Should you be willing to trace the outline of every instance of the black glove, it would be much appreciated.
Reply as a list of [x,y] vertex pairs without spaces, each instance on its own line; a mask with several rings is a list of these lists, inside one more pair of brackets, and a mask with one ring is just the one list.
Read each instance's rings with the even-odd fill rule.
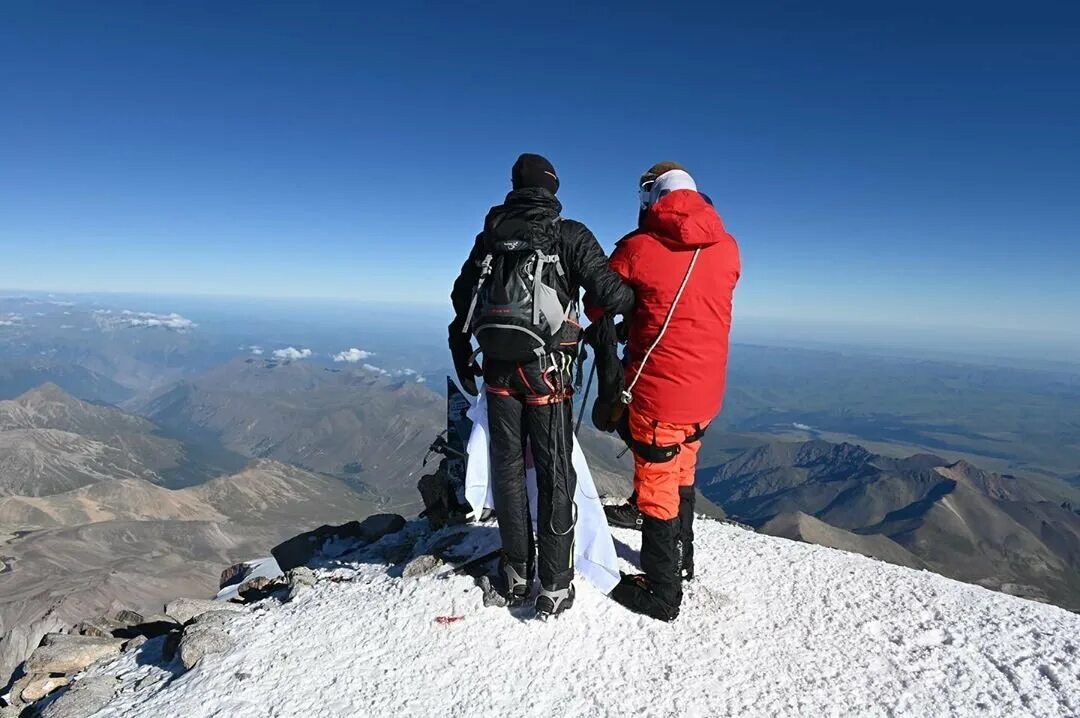
[[457,376],[461,387],[464,392],[475,397],[478,393],[476,377],[482,376],[483,372],[479,364],[474,357],[474,351],[468,335],[460,335],[460,337],[451,337],[449,344]]
[[584,331],[584,340],[598,352],[602,351],[606,347],[613,346],[617,343],[617,339],[614,322],[609,317],[605,316],[589,325]]
[[602,432],[609,433],[617,431],[624,418],[627,406],[618,399],[613,401],[599,395],[593,404],[591,415],[594,426]]

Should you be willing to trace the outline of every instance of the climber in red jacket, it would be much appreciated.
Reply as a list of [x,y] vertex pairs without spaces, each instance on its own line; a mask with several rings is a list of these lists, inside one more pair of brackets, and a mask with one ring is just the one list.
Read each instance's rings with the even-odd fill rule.
[[[701,437],[722,406],[726,376],[733,294],[741,269],[737,244],[706,197],[699,193],[692,177],[679,164],[667,162],[654,166],[641,179],[641,212],[638,229],[619,242],[609,264],[636,292],[637,302],[629,320],[629,339],[621,403],[625,405],[621,432],[635,454],[635,509],[642,532],[641,575],[625,576],[611,596],[632,610],[666,621],[678,616],[684,575],[692,576],[694,478]],[[599,312],[589,312],[594,321],[602,320]]]

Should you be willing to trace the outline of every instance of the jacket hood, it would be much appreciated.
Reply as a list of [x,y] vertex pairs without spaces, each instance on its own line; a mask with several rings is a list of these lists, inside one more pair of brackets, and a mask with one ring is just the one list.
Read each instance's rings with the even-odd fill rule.
[[666,245],[674,249],[694,249],[714,245],[729,236],[718,214],[699,192],[690,190],[676,190],[665,196],[652,206],[645,215],[641,229],[654,236]]
[[509,192],[503,204],[491,208],[485,220],[484,236],[490,248],[491,243],[517,236],[524,232],[530,234],[536,231],[536,226],[549,224],[560,216],[562,205],[551,192],[542,188],[525,188]]
[[518,190],[514,190],[507,194],[503,204],[491,208],[488,215],[489,220],[494,216],[527,214],[539,217],[546,215],[552,217],[560,216],[562,206],[559,200],[549,190],[542,188],[524,188]]

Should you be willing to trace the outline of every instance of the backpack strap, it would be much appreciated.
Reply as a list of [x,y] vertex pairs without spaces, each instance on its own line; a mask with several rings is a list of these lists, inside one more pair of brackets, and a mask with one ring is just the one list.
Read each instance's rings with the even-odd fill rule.
[[546,254],[536,251],[536,266],[533,281],[533,295],[534,299],[533,306],[533,315],[532,320],[534,325],[539,325],[541,319],[540,314],[540,304],[534,300],[540,293],[540,288],[543,278],[543,271],[546,264],[553,264],[559,276],[564,276],[564,271],[558,254]]
[[480,291],[487,278],[491,274],[492,268],[493,254],[489,253],[485,257],[480,264],[480,273],[477,285],[472,298],[469,309],[462,328],[462,334],[468,334],[471,332],[471,323],[479,298]]

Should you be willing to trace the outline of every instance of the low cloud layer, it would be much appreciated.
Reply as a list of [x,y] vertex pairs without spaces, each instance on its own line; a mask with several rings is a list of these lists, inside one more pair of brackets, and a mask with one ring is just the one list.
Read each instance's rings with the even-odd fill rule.
[[115,314],[112,310],[94,310],[94,316],[100,325],[107,328],[163,328],[169,330],[181,332],[190,331],[199,325],[177,313],[160,314],[151,312],[135,312],[127,309]]
[[280,360],[299,360],[308,358],[312,356],[312,350],[307,348],[300,349],[290,346],[286,348],[273,351],[273,357]]
[[356,348],[351,348],[333,355],[333,361],[337,362],[358,363],[375,355],[374,353]]
[[22,324],[22,316],[14,313],[9,313],[5,314],[0,314],[0,326],[17,326]]

